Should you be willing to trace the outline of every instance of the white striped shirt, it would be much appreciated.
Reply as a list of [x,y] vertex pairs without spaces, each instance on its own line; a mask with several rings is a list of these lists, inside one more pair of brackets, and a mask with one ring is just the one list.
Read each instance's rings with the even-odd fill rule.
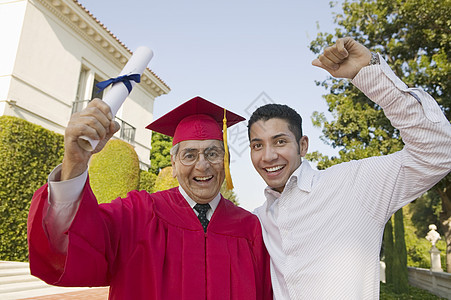
[[420,89],[410,89],[400,81],[381,57],[381,64],[363,68],[351,82],[382,108],[393,125],[400,130],[405,145],[403,150],[393,154],[339,164],[322,171],[312,169],[306,161],[293,173],[281,195],[267,187],[265,193],[267,201],[255,211],[262,223],[264,240],[271,257],[271,274],[275,299],[379,299],[379,254],[385,224],[392,214],[405,205],[417,198],[450,172],[451,168],[451,127],[433,98]]

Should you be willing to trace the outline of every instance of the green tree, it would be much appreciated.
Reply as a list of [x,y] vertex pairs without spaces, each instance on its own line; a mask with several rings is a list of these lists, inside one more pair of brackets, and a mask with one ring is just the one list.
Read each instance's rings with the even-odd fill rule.
[[170,151],[172,144],[172,137],[156,132],[152,132],[151,145],[151,150],[150,154],[151,166],[149,171],[157,175],[159,174],[162,169],[166,167],[171,166]]
[[[311,43],[310,48],[317,55],[337,37],[350,36],[373,51],[380,52],[399,78],[408,85],[421,87],[436,99],[448,119],[451,119],[451,36],[451,0],[367,0],[351,1],[345,0],[342,5],[342,13],[336,13],[335,20],[337,27],[334,33],[319,33],[316,39]],[[380,107],[369,100],[347,80],[329,78],[321,82],[316,82],[328,90],[329,94],[324,96],[334,120],[328,121],[324,114],[316,112],[311,116],[315,126],[322,127],[323,133],[322,139],[333,147],[339,149],[339,156],[330,158],[315,151],[307,157],[318,161],[318,168],[324,168],[345,161],[380,155],[385,155],[400,150],[403,146],[398,130],[393,128]],[[440,196],[442,209],[440,219],[447,246],[447,264],[448,270],[451,264],[451,174],[434,187],[434,191]]]
[[403,208],[394,213],[394,217],[390,218],[386,225],[384,230],[383,245],[384,259],[386,266],[385,272],[386,278],[386,283],[392,287],[393,291],[398,294],[408,293],[409,289],[408,281],[407,258],[406,244],[404,236]]
[[[420,197],[410,204],[408,206],[411,216],[410,220],[411,220],[413,226],[416,228],[418,237],[425,237],[429,231],[429,225],[432,224],[439,225],[440,223],[441,201],[439,195],[433,191],[429,191]],[[437,226],[439,234],[443,235],[443,231],[441,227]]]
[[[405,207],[404,214],[405,238],[408,257],[408,266],[430,269],[431,265],[429,249],[431,249],[431,243],[425,238],[429,230],[428,226],[431,224],[439,224],[438,220],[438,216],[434,216],[430,211],[430,206],[435,200],[431,201],[431,200],[427,193]],[[446,271],[446,254],[446,242],[440,239],[435,246],[441,251],[442,268]],[[418,220],[416,215],[420,215],[422,217]]]
[[403,219],[403,209],[401,208],[395,213],[394,218],[394,239],[395,237],[394,249],[396,254],[394,257],[393,278],[393,289],[395,293],[400,294],[404,293],[408,293],[408,286],[409,288],[408,280],[407,257],[404,228]]
[[393,270],[394,250],[393,227],[393,223],[392,218],[390,218],[387,223],[384,229],[383,241],[384,259],[385,263],[385,267],[386,283],[389,284],[393,284]]
[[428,240],[424,239],[429,231],[429,225],[432,224],[437,225],[437,230],[440,234],[443,240],[439,240],[436,245],[439,250],[441,251],[442,267],[445,271],[447,270],[446,257],[446,244],[443,233],[443,229],[440,225],[440,214],[442,210],[440,197],[435,190],[431,190],[420,197],[413,202],[406,206],[404,223],[406,228],[406,243],[408,254],[408,265],[413,267],[430,268],[431,264],[429,251],[431,248],[431,244]]

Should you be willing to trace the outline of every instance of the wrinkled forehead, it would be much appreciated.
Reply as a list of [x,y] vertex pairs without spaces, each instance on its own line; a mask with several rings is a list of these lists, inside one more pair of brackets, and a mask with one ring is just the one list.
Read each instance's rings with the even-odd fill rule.
[[180,150],[189,149],[204,149],[214,147],[222,148],[222,141],[211,139],[213,140],[191,140],[181,141],[179,144]]

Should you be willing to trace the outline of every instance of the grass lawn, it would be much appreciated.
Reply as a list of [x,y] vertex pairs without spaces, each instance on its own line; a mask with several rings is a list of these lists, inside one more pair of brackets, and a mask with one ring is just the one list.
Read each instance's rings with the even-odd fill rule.
[[388,285],[381,282],[380,289],[380,299],[383,300],[405,300],[409,299],[426,300],[432,300],[445,299],[447,298],[442,298],[434,295],[424,290],[411,286],[409,286],[409,292],[406,294],[396,294],[392,292],[392,288],[391,285]]

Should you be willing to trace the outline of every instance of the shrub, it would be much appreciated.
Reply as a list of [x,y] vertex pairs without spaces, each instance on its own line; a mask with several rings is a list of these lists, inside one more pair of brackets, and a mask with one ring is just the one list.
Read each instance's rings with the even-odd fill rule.
[[106,145],[102,151],[92,156],[89,166],[90,183],[94,193],[99,203],[103,203],[110,202],[116,198],[121,197],[125,197],[129,191],[138,189],[139,179],[139,159],[133,147],[129,144],[121,140],[110,140]]
[[177,179],[172,176],[172,166],[170,166],[162,169],[159,173],[155,183],[154,191],[160,191],[168,189],[179,186]]
[[21,119],[10,116],[0,116],[0,260],[21,261],[27,261],[28,257],[26,234],[27,217],[32,196],[39,187],[46,183],[48,175],[56,165],[62,162],[64,144],[63,136]]
[[140,171],[139,186],[139,190],[145,190],[150,193],[153,193],[154,191],[157,175],[156,175],[150,171],[146,171],[142,170]]
[[[431,243],[426,238],[427,231],[424,228],[418,229],[418,223],[414,223],[412,215],[414,215],[416,207],[419,204],[418,199],[414,202],[406,206],[406,214],[404,220],[404,224],[406,229],[405,236],[408,255],[408,266],[430,269],[431,266],[429,249],[431,249]],[[446,273],[446,243],[444,240],[444,236],[442,235],[442,239],[437,242],[436,246],[441,252],[441,267]],[[423,227],[429,226],[432,222],[423,221]]]

